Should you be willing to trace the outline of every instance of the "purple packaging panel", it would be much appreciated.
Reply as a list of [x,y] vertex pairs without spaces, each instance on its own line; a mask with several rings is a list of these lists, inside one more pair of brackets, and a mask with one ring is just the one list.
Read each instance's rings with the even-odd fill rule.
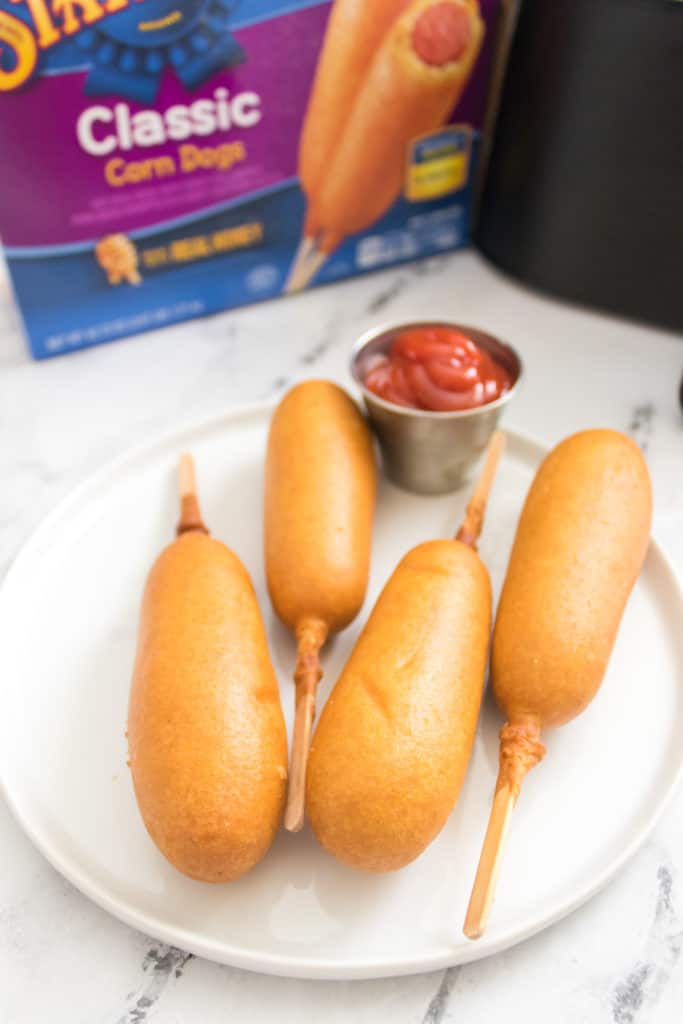
[[3,158],[0,192],[0,234],[32,353],[41,358],[458,247],[467,243],[474,177],[491,67],[499,0],[383,0],[364,5],[356,0],[182,0],[0,0],[0,148]]

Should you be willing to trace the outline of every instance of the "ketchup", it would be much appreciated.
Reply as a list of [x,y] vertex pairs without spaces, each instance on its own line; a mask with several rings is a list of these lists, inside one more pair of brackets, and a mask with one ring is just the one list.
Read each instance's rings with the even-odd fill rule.
[[364,380],[366,388],[386,401],[399,405],[435,412],[445,412],[471,409],[492,402],[511,389],[513,380],[509,371],[496,361],[462,332],[454,328],[437,326],[405,330],[396,335],[387,354],[372,366]]

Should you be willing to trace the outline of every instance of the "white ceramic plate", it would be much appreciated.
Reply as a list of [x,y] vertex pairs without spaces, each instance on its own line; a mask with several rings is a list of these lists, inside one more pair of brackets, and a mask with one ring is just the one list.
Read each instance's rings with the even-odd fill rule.
[[[497,766],[497,733],[502,721],[490,698],[485,701],[471,766],[457,807],[440,836],[412,866],[390,876],[366,876],[339,865],[319,848],[310,832],[280,835],[266,859],[243,879],[221,888],[190,881],[170,867],[152,845],[138,815],[126,762],[125,723],[139,600],[148,566],[171,537],[176,518],[175,467],[178,452],[188,448],[196,455],[203,512],[215,535],[235,547],[251,571],[264,612],[288,721],[292,720],[294,643],[270,611],[265,589],[261,549],[262,462],[270,408],[263,405],[233,412],[126,455],[85,483],[51,515],[16,560],[0,596],[0,670],[4,704],[0,720],[0,761],[6,796],[20,824],[53,865],[89,897],[125,922],[158,938],[217,961],[254,970],[300,977],[356,978],[425,971],[482,957],[521,941],[576,907],[610,879],[651,829],[678,777],[683,756],[682,594],[667,561],[654,542],[628,608],[604,686],[586,714],[547,738],[547,759],[527,778],[516,812],[490,929],[477,944],[463,939],[461,927],[490,804]],[[365,612],[325,653],[322,705],[383,582],[408,548],[423,539],[451,534],[457,527],[467,494],[422,499],[381,483],[370,586]],[[481,552],[499,588],[516,520],[542,448],[512,435],[490,501]]]

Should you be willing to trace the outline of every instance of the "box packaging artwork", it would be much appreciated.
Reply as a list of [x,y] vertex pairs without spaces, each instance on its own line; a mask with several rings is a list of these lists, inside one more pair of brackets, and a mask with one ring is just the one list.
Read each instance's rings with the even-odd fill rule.
[[491,67],[499,0],[99,0],[0,0],[0,235],[33,355],[40,358],[458,247],[467,242],[474,178]]

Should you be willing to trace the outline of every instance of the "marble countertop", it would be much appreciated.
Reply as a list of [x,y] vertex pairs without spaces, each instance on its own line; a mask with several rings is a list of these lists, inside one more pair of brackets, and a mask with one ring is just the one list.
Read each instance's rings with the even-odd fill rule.
[[[386,320],[443,317],[476,324],[511,341],[521,351],[528,371],[523,390],[506,423],[549,444],[577,428],[602,425],[628,430],[646,451],[655,486],[655,534],[683,573],[683,474],[680,470],[683,421],[677,401],[683,346],[676,336],[549,300],[501,276],[471,251],[388,271],[290,299],[234,311],[39,364],[29,361],[4,275],[0,269],[0,576],[39,521],[77,482],[132,444],[236,403],[275,395],[296,379],[313,373],[344,380],[350,344],[362,330]],[[503,1018],[528,1024],[672,1024],[680,1019],[683,995],[683,794],[680,790],[650,838],[617,878],[584,908],[520,946],[489,959],[436,974],[362,982],[309,982],[266,977],[211,964],[154,941],[109,917],[63,880],[31,845],[0,800],[0,1018],[4,1024],[217,1024],[230,1020],[379,1024],[390,1016],[395,1024],[489,1024]]]

